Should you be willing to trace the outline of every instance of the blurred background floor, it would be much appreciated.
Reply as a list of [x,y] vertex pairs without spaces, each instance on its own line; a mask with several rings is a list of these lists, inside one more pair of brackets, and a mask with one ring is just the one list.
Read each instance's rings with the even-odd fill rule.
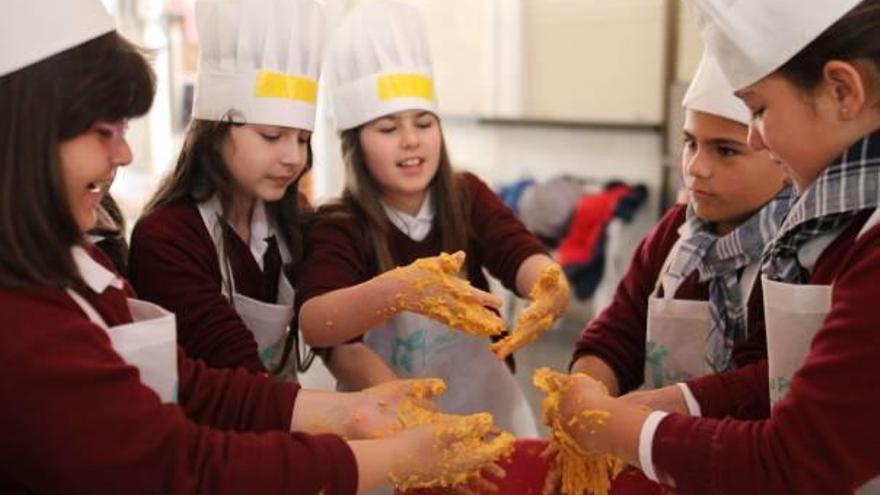
[[547,437],[548,430],[541,422],[541,402],[545,395],[532,385],[532,375],[535,369],[542,367],[549,367],[561,371],[567,371],[571,358],[575,343],[583,328],[586,320],[575,314],[562,319],[553,330],[544,335],[541,339],[516,353],[517,371],[515,375],[531,406],[538,424],[541,437]]

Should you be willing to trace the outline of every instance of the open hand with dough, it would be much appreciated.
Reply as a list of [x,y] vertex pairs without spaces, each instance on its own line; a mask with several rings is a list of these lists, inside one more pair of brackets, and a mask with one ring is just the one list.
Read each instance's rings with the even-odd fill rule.
[[552,264],[543,268],[539,278],[533,285],[529,293],[530,305],[518,315],[516,326],[510,335],[498,342],[492,344],[491,349],[498,359],[503,359],[512,353],[536,340],[549,330],[553,325],[567,310],[570,300],[570,292],[568,284],[558,264]]
[[498,315],[488,308],[498,308],[501,304],[500,298],[473,287],[466,281],[458,276],[465,259],[465,254],[460,251],[453,254],[442,253],[438,256],[420,259],[406,266],[391,270],[380,275],[384,282],[395,285],[394,295],[387,310],[392,315],[404,310],[420,314],[441,322],[450,327],[478,336],[488,336],[500,334],[505,328],[504,322]]

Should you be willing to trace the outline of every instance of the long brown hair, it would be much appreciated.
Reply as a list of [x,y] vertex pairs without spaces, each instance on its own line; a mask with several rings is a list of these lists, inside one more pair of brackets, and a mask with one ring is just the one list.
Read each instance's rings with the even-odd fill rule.
[[0,288],[47,287],[83,287],[82,281],[71,256],[70,248],[81,239],[81,233],[71,213],[60,169],[59,144],[86,131],[98,120],[114,121],[144,115],[150,108],[155,90],[155,77],[142,52],[114,31],[96,38],[0,78]]
[[[144,215],[163,206],[186,200],[193,200],[198,203],[208,200],[215,195],[219,198],[225,216],[229,210],[233,197],[234,180],[229,173],[220,151],[223,140],[228,138],[230,127],[243,124],[235,123],[235,118],[231,114],[222,121],[214,121],[195,119],[191,122],[175,168],[163,181],[156,193],[145,207]],[[302,259],[303,251],[302,219],[299,191],[300,180],[312,167],[312,154],[310,144],[308,148],[306,167],[288,188],[282,198],[278,201],[266,203],[266,214],[275,222],[280,233],[289,248],[292,261],[291,265],[295,265]]]
[[[805,92],[814,89],[822,81],[824,65],[831,60],[839,60],[850,61],[863,60],[872,62],[874,71],[880,70],[880,0],[863,0],[780,68],[779,73]],[[876,77],[872,84],[876,92],[879,81]]]
[[[341,136],[341,146],[345,170],[345,185],[340,202],[342,207],[350,214],[355,214],[364,219],[367,224],[370,242],[379,273],[389,270],[397,265],[390,252],[388,241],[391,224],[380,202],[381,192],[379,186],[367,169],[365,155],[359,138],[363,126],[343,132]],[[451,166],[441,128],[441,142],[438,170],[429,185],[435,214],[433,228],[438,229],[441,241],[441,250],[448,252],[466,249],[471,232],[469,214],[470,198],[461,180]],[[340,208],[329,208],[328,213],[339,213]]]

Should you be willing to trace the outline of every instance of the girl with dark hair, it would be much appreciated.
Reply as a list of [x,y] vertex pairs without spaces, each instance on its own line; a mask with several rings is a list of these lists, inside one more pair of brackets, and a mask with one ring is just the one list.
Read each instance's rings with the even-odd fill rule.
[[[756,150],[768,150],[791,176],[800,195],[777,233],[764,252],[762,271],[768,358],[763,373],[733,373],[726,384],[733,389],[751,389],[768,395],[772,406],[769,418],[752,421],[696,418],[676,413],[650,412],[605,394],[597,380],[581,375],[569,378],[554,425],[568,432],[586,451],[612,452],[683,494],[724,493],[880,493],[880,444],[878,387],[880,342],[876,314],[880,275],[880,56],[880,0],[847,0],[807,3],[797,0],[751,1],[689,0],[702,24],[709,51],[718,59],[725,76],[752,112],[748,143]],[[610,412],[607,423],[593,430],[573,427],[569,421],[586,409]]]
[[[569,290],[560,270],[537,240],[487,186],[473,174],[453,172],[447,153],[433,95],[431,60],[424,26],[415,8],[396,2],[374,2],[352,11],[337,32],[329,61],[337,127],[342,133],[342,148],[346,170],[346,186],[340,201],[321,210],[307,237],[307,258],[297,282],[300,325],[306,342],[315,347],[333,348],[329,358],[330,368],[344,388],[359,389],[397,377],[437,376],[447,381],[451,390],[439,404],[445,412],[489,411],[500,426],[522,437],[536,436],[537,430],[530,407],[502,358],[540,336],[565,312],[569,301]],[[489,290],[483,267],[515,292],[532,297],[532,305],[520,316],[517,331],[494,347],[495,357],[485,336],[503,331],[501,319],[481,305],[498,306],[497,299],[484,291]],[[429,259],[446,267],[447,275],[438,281],[419,259],[439,256],[442,252],[459,254]],[[486,331],[468,335],[468,321],[453,321],[460,315],[475,315]],[[470,293],[470,304],[461,304],[457,291]],[[461,276],[482,291],[468,288]]]
[[201,50],[193,119],[176,166],[149,203],[132,236],[130,276],[136,290],[141,296],[173,311],[178,317],[180,343],[189,355],[217,368],[243,368],[259,372],[271,371],[286,379],[296,380],[296,365],[301,365],[295,331],[288,334],[293,314],[294,292],[288,278],[302,256],[301,215],[307,204],[299,193],[298,184],[311,165],[310,139],[314,121],[324,24],[321,6],[313,0],[271,0],[263,10],[243,1],[200,0],[195,3]]
[[[432,480],[436,476],[470,472],[492,461],[500,446],[479,442],[492,424],[479,417],[446,418],[436,427],[419,427],[399,432],[399,407],[441,391],[437,383],[398,382],[353,395],[310,391],[244,371],[211,370],[177,351],[173,314],[137,298],[103,254],[83,237],[97,225],[96,210],[115,172],[134,158],[125,138],[126,120],[148,112],[154,92],[154,77],[142,54],[114,31],[113,21],[98,0],[15,0],[0,18],[0,285],[0,402],[0,493],[250,493],[353,494],[396,479]],[[477,441],[478,447],[461,456],[461,440]],[[418,454],[420,465],[408,461]]]

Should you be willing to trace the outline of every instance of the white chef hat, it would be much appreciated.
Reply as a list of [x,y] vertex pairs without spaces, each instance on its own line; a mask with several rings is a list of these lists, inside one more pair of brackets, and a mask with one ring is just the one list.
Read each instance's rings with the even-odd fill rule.
[[393,1],[380,1],[363,5],[349,13],[338,28],[331,46],[328,71],[338,131],[348,130],[382,116],[404,110],[421,109],[436,113],[432,62],[426,29],[416,7]]
[[219,121],[226,118],[247,123],[284,126],[310,130],[314,129],[319,73],[322,61],[325,23],[321,5],[314,0],[196,0],[195,9],[201,51],[193,114],[194,118]]
[[0,17],[0,76],[8,74],[115,30],[115,23],[100,0],[6,0],[2,5],[3,13]]
[[682,106],[689,110],[698,111],[726,118],[746,125],[750,124],[750,113],[743,101],[736,97],[732,87],[721,70],[716,59],[708,50],[704,50],[703,57],[692,81],[682,101]]
[[782,66],[860,2],[860,0],[685,0],[693,11],[702,30],[704,39],[717,59],[733,88],[739,90],[760,80]]

